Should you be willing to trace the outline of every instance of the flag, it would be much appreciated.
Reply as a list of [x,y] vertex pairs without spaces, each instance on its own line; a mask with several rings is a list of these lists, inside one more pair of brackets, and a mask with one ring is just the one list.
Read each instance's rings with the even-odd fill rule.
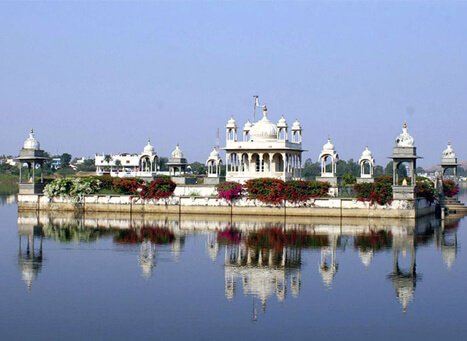
[[255,100],[255,107],[260,107],[259,99],[258,96],[254,96]]

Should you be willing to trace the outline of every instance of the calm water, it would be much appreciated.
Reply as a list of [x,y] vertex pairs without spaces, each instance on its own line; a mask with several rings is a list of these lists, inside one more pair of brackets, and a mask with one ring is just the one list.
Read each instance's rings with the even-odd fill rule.
[[467,339],[467,259],[465,251],[467,220],[454,217],[442,224],[435,219],[426,219],[415,225],[408,221],[318,219],[265,221],[256,218],[231,221],[221,217],[184,217],[97,215],[75,217],[70,214],[18,214],[14,200],[2,198],[0,205],[1,228],[0,251],[0,334],[3,340],[18,339],[136,339],[255,340],[304,339],[416,339]]

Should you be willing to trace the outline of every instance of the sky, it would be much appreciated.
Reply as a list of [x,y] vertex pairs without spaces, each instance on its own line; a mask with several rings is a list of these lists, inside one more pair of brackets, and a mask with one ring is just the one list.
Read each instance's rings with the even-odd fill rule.
[[67,152],[75,156],[92,156],[96,153],[141,152],[149,137],[159,156],[168,156],[178,142],[189,162],[205,160],[216,143],[216,131],[220,128],[221,146],[225,143],[225,124],[232,114],[240,127],[252,117],[253,95],[258,95],[261,103],[268,105],[270,120],[277,121],[283,114],[290,125],[296,117],[303,125],[304,159],[316,160],[327,138],[331,137],[342,159],[358,159],[367,144],[380,164],[385,164],[405,120],[415,140],[422,167],[439,163],[441,154],[450,140],[460,159],[467,160],[467,2],[431,1],[303,1],[245,2],[241,1],[51,2],[0,2],[0,154],[17,154],[30,128],[34,128],[42,148],[53,154]]

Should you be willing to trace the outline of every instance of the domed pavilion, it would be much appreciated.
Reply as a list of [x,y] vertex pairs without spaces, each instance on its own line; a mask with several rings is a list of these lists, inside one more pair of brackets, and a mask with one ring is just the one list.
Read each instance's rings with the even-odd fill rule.
[[263,106],[263,116],[259,121],[252,123],[248,120],[243,129],[243,139],[238,141],[237,126],[236,122],[233,117],[226,123],[226,147],[224,148],[226,152],[226,181],[232,181],[245,182],[250,179],[256,178],[269,177],[287,180],[300,178],[301,162],[303,149],[302,148],[302,128],[299,122],[295,121],[291,128],[291,135],[289,140],[288,125],[284,117],[281,117],[277,124],[273,123],[268,117],[268,111],[266,106]]

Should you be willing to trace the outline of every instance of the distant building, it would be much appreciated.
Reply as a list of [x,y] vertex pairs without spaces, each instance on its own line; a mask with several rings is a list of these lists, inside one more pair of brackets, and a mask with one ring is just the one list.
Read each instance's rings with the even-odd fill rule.
[[116,177],[151,177],[157,173],[159,169],[159,158],[154,148],[149,141],[141,154],[133,154],[127,153],[107,155],[103,154],[96,154],[95,157],[96,175],[102,175],[107,174]]

